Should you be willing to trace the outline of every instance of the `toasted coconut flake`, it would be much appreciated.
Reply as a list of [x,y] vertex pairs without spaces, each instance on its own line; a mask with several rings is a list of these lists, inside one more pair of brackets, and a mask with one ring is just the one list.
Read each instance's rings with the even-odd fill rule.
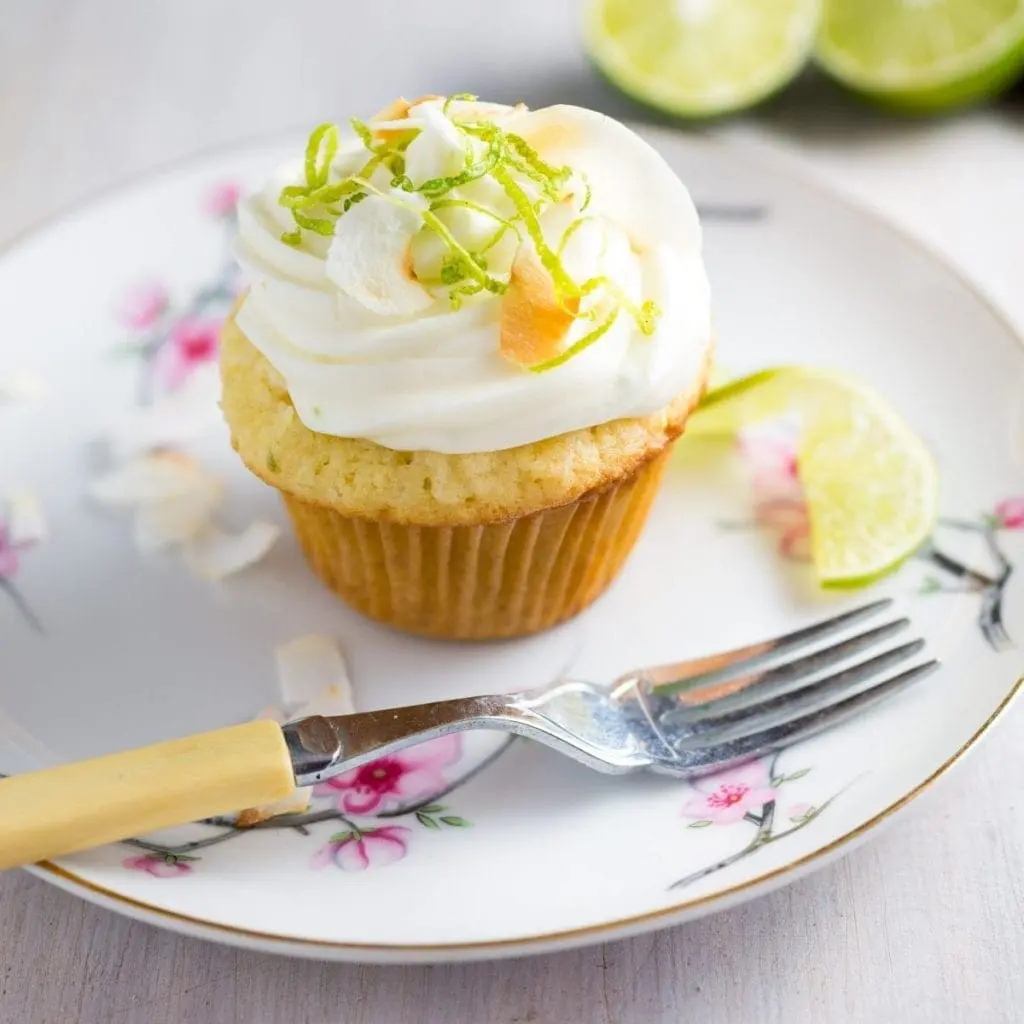
[[8,538],[11,543],[17,545],[27,545],[39,543],[45,539],[48,534],[47,526],[40,502],[34,492],[24,488],[20,488],[9,493],[6,499],[8,525]]
[[552,151],[562,151],[573,148],[579,141],[579,131],[577,127],[562,121],[549,121],[530,128],[516,131],[541,157]]
[[280,536],[280,527],[273,523],[256,520],[239,533],[233,534],[211,527],[196,536],[187,543],[184,554],[186,563],[192,572],[199,577],[212,581],[220,581],[257,563],[267,555]]
[[369,123],[375,137],[383,141],[389,142],[413,126],[399,123],[407,120],[411,109],[419,104],[433,100],[439,100],[444,97],[428,94],[411,101],[401,97],[391,102],[371,118]]
[[203,471],[194,459],[182,453],[169,451],[145,455],[133,459],[93,481],[88,492],[93,499],[104,505],[126,507],[166,501],[187,495],[199,486]]
[[458,174],[466,163],[468,138],[442,113],[439,105],[431,104],[421,107],[419,118],[425,128],[410,144],[405,152],[405,173],[413,183],[420,185],[425,181]]
[[308,809],[312,795],[312,787],[307,787],[293,789],[293,793],[277,801],[268,804],[246,809],[239,812],[235,820],[238,827],[243,828],[249,828],[275,817],[286,815],[295,815],[304,813]]
[[348,714],[355,710],[351,685],[344,658],[338,645],[332,637],[319,634],[309,634],[297,638],[276,648],[275,657],[283,702],[289,718],[301,717],[314,714]]
[[6,404],[25,403],[35,401],[41,398],[44,392],[43,380],[35,374],[24,371],[0,381],[0,404]]
[[179,389],[149,405],[128,410],[108,427],[105,438],[115,459],[122,460],[153,449],[178,446],[193,441],[223,425],[218,406],[220,387],[217,367],[211,364],[195,370]]
[[453,100],[448,107],[448,117],[457,122],[470,121],[498,121],[511,116],[526,113],[528,109],[525,104],[519,103],[512,107],[502,104],[476,100]]
[[579,297],[568,296],[560,303],[550,274],[541,262],[532,243],[527,239],[519,248],[512,264],[508,287],[501,301],[500,316],[500,355],[517,366],[528,367],[545,363],[559,355],[567,335],[579,311]]
[[392,101],[376,113],[369,118],[369,123],[373,125],[379,122],[386,122],[402,120],[406,118],[411,105],[410,101],[401,96]]
[[[329,636],[310,634],[295,639],[279,647],[274,651],[285,712],[269,707],[257,717],[281,722],[311,715],[331,715],[348,714],[355,711],[351,687],[344,659],[336,642]],[[292,794],[276,802],[243,810],[236,816],[239,827],[250,827],[276,816],[302,813],[308,808],[312,792],[311,788],[297,788]]]
[[339,289],[371,311],[386,316],[412,315],[425,309],[435,301],[433,297],[411,274],[410,242],[422,225],[422,218],[416,210],[381,196],[371,195],[338,220],[334,239],[327,254],[326,275]]
[[176,544],[183,544],[211,529],[214,514],[222,498],[223,488],[220,480],[204,472],[198,472],[195,486],[184,494],[164,500],[139,504],[134,526],[134,539],[137,547],[144,551],[154,551]]

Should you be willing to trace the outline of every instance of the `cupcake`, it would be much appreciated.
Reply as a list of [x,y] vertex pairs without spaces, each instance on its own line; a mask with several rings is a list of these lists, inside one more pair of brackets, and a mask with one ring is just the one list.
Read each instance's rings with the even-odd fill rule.
[[250,285],[224,329],[221,348],[222,404],[235,448],[249,469],[281,493],[311,570],[342,600],[367,616],[414,633],[447,638],[497,638],[533,634],[574,616],[598,597],[617,575],[641,531],[673,445],[706,386],[712,347],[710,304],[697,215],[687,190],[655,150],[620,122],[572,105],[530,110],[457,97],[395,102],[370,121],[317,127],[305,150],[240,205],[237,253]]

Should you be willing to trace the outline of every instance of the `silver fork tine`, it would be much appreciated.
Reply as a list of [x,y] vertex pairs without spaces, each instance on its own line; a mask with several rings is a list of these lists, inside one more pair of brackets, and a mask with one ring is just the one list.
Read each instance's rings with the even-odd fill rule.
[[936,669],[940,664],[933,660],[905,671],[870,689],[824,709],[787,723],[729,742],[679,752],[679,773],[710,774],[781,748],[795,744],[862,714],[869,709],[897,694]]
[[645,679],[658,688],[707,684],[737,670],[751,668],[779,655],[814,643],[892,605],[892,598],[885,598],[773,639],[722,653],[645,669],[642,674]]
[[828,647],[785,663],[780,666],[702,686],[695,690],[687,689],[669,695],[679,708],[679,721],[697,721],[709,717],[717,717],[726,712],[763,704],[768,699],[800,690],[802,681],[843,661],[861,651],[876,645],[906,628],[910,619],[903,618],[869,630]]
[[[924,640],[916,640],[849,667],[808,685],[794,693],[786,693],[752,707],[747,706],[695,722],[688,720],[684,711],[666,713],[659,720],[659,725],[666,738],[675,749],[691,749],[711,743],[725,743],[787,723],[833,706],[886,671],[920,652],[925,647]],[[865,688],[872,690],[877,683]]]

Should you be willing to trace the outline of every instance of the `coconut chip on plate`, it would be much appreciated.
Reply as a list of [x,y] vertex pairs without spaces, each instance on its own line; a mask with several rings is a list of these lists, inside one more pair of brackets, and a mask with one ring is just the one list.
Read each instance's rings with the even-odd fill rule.
[[[273,720],[279,723],[312,715],[337,715],[354,713],[355,708],[351,683],[343,655],[335,640],[327,635],[308,634],[276,647],[275,654],[282,706],[264,709],[256,718]],[[302,787],[280,801],[240,811],[236,820],[239,827],[250,827],[275,816],[300,814],[308,808],[312,794],[312,787]]]
[[25,488],[19,488],[10,492],[5,499],[7,514],[7,528],[9,543],[16,545],[31,545],[43,541],[48,533],[46,522],[38,497],[31,491]]
[[103,436],[115,460],[121,461],[156,449],[176,447],[196,440],[223,425],[219,410],[219,380],[216,367],[197,369],[178,389],[148,405],[135,407],[123,412],[108,424]]
[[139,550],[152,551],[182,544],[186,564],[200,579],[221,580],[254,564],[264,557],[280,535],[280,529],[273,524],[258,519],[238,533],[225,532],[216,525],[215,517],[223,498],[224,487],[220,478],[206,470],[198,460],[181,452],[170,450],[137,455],[92,482],[88,493],[102,505],[134,509],[134,540]]
[[137,456],[92,482],[89,494],[102,505],[134,509],[135,514],[134,535],[137,546],[143,550],[157,550],[173,544],[187,542],[210,526],[223,492],[221,481],[205,470],[197,460],[178,452],[168,451]]
[[271,549],[282,532],[277,524],[257,519],[238,533],[228,533],[214,526],[208,526],[188,541],[184,548],[185,563],[195,576],[212,581],[219,581],[259,562]]
[[175,451],[164,451],[136,456],[96,479],[90,484],[88,492],[93,499],[104,505],[128,507],[161,502],[183,496],[195,490],[202,477],[202,468],[194,458]]
[[0,405],[29,403],[40,399],[44,392],[44,386],[41,378],[35,374],[27,371],[22,371],[0,381]]

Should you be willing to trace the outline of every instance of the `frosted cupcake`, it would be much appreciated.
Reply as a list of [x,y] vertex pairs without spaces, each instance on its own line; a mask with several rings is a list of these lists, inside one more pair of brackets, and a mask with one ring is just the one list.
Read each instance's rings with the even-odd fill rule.
[[345,602],[373,618],[412,632],[447,638],[511,637],[536,632],[572,617],[601,594],[619,571],[641,531],[670,451],[705,386],[712,345],[709,296],[698,219],[686,189],[657,153],[629,129],[602,114],[566,105],[531,111],[458,98],[399,101],[367,123],[353,121],[351,133],[323,125],[312,134],[305,156],[281,168],[260,192],[241,203],[238,254],[251,285],[225,330],[222,343],[223,406],[235,447],[250,470],[281,492],[312,571]]

